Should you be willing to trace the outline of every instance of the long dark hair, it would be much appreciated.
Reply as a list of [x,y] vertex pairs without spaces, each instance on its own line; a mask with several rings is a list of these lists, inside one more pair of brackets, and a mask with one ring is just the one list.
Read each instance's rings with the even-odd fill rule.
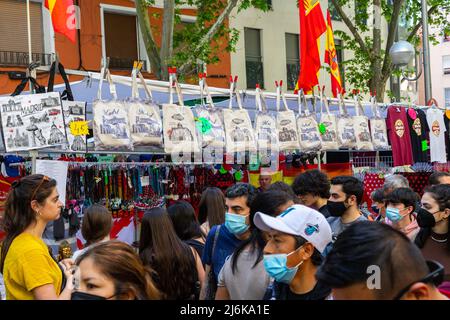
[[201,199],[199,205],[199,212],[198,219],[201,224],[208,221],[210,227],[223,224],[225,221],[225,210],[226,212],[225,203],[225,198],[223,192],[219,188],[213,187],[208,187],[202,194]]
[[232,270],[233,274],[237,271],[237,262],[239,255],[243,252],[246,247],[250,245],[250,253],[257,251],[257,258],[252,268],[253,268],[263,259],[263,251],[266,244],[261,232],[255,225],[253,221],[256,212],[261,212],[273,216],[279,215],[278,208],[291,200],[291,195],[283,191],[275,190],[258,193],[250,205],[250,215],[249,217],[250,225],[249,229],[251,233],[250,237],[242,242],[235,250],[231,259]]
[[[446,209],[450,209],[450,185],[446,184],[436,185],[430,186],[425,189],[425,193],[430,193],[433,199],[437,202],[439,206],[439,210],[442,211]],[[420,248],[423,248],[426,242],[431,235],[432,229],[430,228],[421,228],[415,240],[416,245]],[[449,240],[450,232],[450,219],[447,219],[447,223],[449,227],[447,234],[447,238]],[[447,240],[447,248],[450,252],[450,241]]]
[[14,239],[23,232],[31,225],[37,222],[36,215],[31,206],[32,201],[36,200],[40,205],[44,205],[46,200],[51,194],[56,186],[56,181],[40,174],[37,174],[24,177],[13,183],[6,200],[4,218],[2,224],[2,228],[7,233],[1,247],[0,270],[3,273],[4,262],[8,251]]
[[198,238],[206,238],[195,215],[195,211],[191,204],[185,201],[181,200],[168,207],[167,211],[172,222],[176,233],[181,240],[185,241]]
[[85,259],[90,258],[98,269],[109,278],[113,279],[115,290],[115,295],[119,297],[126,294],[131,290],[135,295],[137,300],[155,300],[160,299],[160,294],[153,281],[151,276],[154,271],[148,266],[144,266],[141,260],[132,247],[125,243],[115,240],[96,244],[97,245],[91,247],[81,255],[77,261],[78,266]]
[[198,274],[196,266],[196,262],[191,248],[180,240],[176,234],[174,228],[166,210],[161,208],[154,208],[145,212],[142,220],[141,231],[139,246],[139,254],[144,264],[152,267],[157,272],[157,277],[154,279],[157,286],[162,293],[164,299],[172,300],[179,299],[194,299],[194,290],[198,285]]

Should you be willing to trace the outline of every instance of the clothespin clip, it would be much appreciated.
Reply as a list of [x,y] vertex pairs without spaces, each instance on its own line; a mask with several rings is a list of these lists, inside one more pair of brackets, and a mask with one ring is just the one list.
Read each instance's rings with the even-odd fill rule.
[[168,67],[168,71],[169,75],[172,79],[171,86],[174,87],[176,86],[176,78],[177,68],[175,67]]
[[89,88],[87,87],[91,88],[92,86],[92,76],[90,72],[88,72],[86,83],[86,88]]

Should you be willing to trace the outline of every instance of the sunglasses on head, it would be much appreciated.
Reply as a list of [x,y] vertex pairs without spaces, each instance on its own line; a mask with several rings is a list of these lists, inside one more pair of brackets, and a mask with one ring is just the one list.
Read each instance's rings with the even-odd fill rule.
[[426,283],[431,283],[435,285],[436,287],[440,285],[444,280],[445,271],[443,265],[436,261],[430,261],[432,260],[426,261],[426,262],[430,271],[428,275],[421,279],[413,282],[403,289],[397,294],[393,300],[398,300],[410,290],[411,286],[412,286],[417,283],[421,282]]
[[50,181],[50,178],[49,177],[44,175],[42,178],[42,179],[33,193],[32,197],[31,198],[32,201],[35,200],[35,196],[37,192],[42,185],[45,181]]

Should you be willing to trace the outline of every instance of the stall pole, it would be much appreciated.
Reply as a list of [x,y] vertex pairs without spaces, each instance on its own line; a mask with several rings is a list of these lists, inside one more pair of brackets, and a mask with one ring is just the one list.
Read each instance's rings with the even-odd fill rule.
[[[29,1],[31,0],[27,0],[27,23],[28,41],[28,45],[29,63],[31,67],[32,61],[32,51],[31,32],[31,26],[30,9],[30,5]],[[33,94],[33,85],[31,81],[29,83],[30,93]],[[30,76],[35,78],[36,69],[35,71],[35,68],[32,72],[30,69]]]

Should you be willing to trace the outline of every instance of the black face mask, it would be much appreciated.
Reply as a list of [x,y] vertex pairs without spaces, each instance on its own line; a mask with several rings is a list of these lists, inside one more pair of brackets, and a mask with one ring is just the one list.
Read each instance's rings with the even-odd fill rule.
[[373,205],[374,206],[371,206],[372,211],[377,214],[380,214],[380,210],[377,206]]
[[71,295],[71,300],[106,300],[110,299],[116,295],[114,295],[108,298],[105,298],[100,296],[87,293],[78,291],[74,291]]
[[431,228],[435,226],[436,225],[436,221],[433,214],[423,208],[420,208],[417,213],[417,221],[418,225],[422,228]]
[[344,201],[335,202],[331,201],[327,201],[327,205],[328,211],[329,211],[331,216],[336,217],[340,217],[344,214],[347,209],[347,208]]

